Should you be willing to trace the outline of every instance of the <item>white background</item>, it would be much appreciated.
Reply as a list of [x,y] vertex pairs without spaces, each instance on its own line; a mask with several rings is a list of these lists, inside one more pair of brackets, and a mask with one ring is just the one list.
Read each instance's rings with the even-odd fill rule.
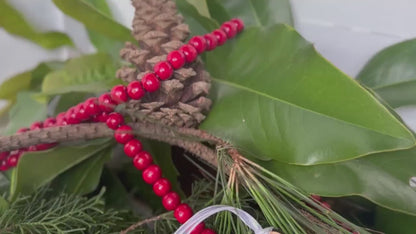
[[[344,72],[354,78],[367,60],[377,52],[387,46],[407,39],[416,37],[416,1],[410,0],[291,0],[295,21],[295,27],[306,39],[314,43],[320,53]],[[77,49],[64,48],[48,51],[23,39],[9,35],[0,27],[0,82],[17,73],[33,68],[41,61],[54,60],[62,60],[84,53],[90,53],[95,50],[89,42],[85,30],[81,24],[63,15],[53,4],[50,0],[10,0],[9,2],[23,14],[38,30],[44,31],[53,30],[68,33],[76,45]],[[129,27],[133,16],[133,9],[130,5],[130,0],[106,0],[110,5],[113,14],[119,22]],[[416,130],[416,108],[406,107],[398,110],[405,120],[412,128]]]

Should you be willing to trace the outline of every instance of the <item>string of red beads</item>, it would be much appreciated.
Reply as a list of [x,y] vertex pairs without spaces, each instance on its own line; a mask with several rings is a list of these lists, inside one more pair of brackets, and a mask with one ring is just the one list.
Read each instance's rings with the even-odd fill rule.
[[[35,122],[29,128],[22,128],[16,132],[19,133],[31,130],[50,127],[77,124],[84,122],[105,122],[109,128],[115,130],[114,137],[117,142],[124,145],[124,151],[127,156],[133,158],[133,164],[137,169],[142,171],[142,178],[147,184],[152,185],[154,193],[162,199],[162,203],[166,210],[174,211],[174,216],[179,223],[183,224],[193,215],[193,211],[189,205],[181,202],[180,196],[175,192],[171,190],[171,183],[166,178],[162,177],[162,170],[158,165],[154,164],[152,156],[147,152],[143,150],[141,142],[137,139],[134,139],[133,129],[125,123],[124,117],[119,113],[114,111],[115,107],[119,104],[127,102],[130,99],[137,100],[143,97],[146,92],[153,92],[159,89],[161,81],[166,80],[172,77],[174,70],[181,68],[187,63],[191,63],[196,60],[197,56],[205,51],[210,51],[225,43],[225,41],[232,38],[244,29],[243,21],[239,19],[234,19],[223,23],[221,27],[203,36],[195,36],[190,39],[188,43],[184,45],[180,48],[171,52],[167,55],[166,61],[161,61],[155,65],[153,71],[146,74],[142,77],[141,81],[133,81],[126,86],[122,85],[117,85],[113,87],[109,93],[105,93],[98,97],[91,98],[68,109],[68,111],[60,113],[54,118],[48,118],[42,122]],[[57,144],[54,143],[50,144],[41,144],[30,147],[26,149],[21,149],[10,152],[4,152],[0,153],[0,171],[4,171],[17,165],[19,159],[23,152],[45,150],[53,147]],[[200,223],[190,234],[209,234],[216,233],[211,229],[205,228],[205,223]]]

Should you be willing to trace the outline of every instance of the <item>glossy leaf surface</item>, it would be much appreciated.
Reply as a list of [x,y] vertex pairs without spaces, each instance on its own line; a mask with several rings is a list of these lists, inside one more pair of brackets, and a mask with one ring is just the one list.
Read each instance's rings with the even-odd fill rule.
[[233,42],[207,55],[206,66],[214,79],[213,98],[215,102],[213,108],[201,127],[216,135],[228,140],[247,154],[260,158],[270,158],[289,163],[307,165],[326,163],[348,160],[376,152],[407,148],[414,145],[415,139],[409,130],[366,90],[355,81],[338,70],[318,54],[312,46],[290,27],[280,25],[265,29],[256,27],[247,29]]

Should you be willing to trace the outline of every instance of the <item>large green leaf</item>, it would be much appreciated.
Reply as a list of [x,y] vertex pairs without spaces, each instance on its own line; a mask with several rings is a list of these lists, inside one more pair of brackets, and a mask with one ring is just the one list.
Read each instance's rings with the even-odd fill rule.
[[376,209],[375,222],[375,228],[377,231],[381,231],[386,234],[414,234],[416,229],[416,217],[407,215],[389,210],[380,208]]
[[67,193],[78,194],[82,195],[87,194],[95,190],[99,184],[100,178],[103,168],[105,162],[109,160],[111,153],[111,148],[106,148],[99,152],[58,176],[54,181],[54,185]]
[[244,21],[247,26],[271,26],[280,23],[291,25],[293,25],[292,13],[289,0],[209,0],[207,2],[211,15],[220,22],[222,22],[231,18],[239,17]]
[[18,92],[24,90],[28,89],[30,86],[31,76],[31,72],[25,72],[16,75],[3,82],[0,86],[0,99],[14,100],[15,99]]
[[59,94],[73,92],[100,92],[109,89],[115,84],[121,81],[115,78],[115,74],[118,67],[118,63],[112,59],[110,55],[102,53],[96,53],[98,54],[87,55],[69,60],[63,69],[49,73],[44,79],[42,86],[42,92],[46,94]]
[[200,14],[195,6],[185,0],[175,0],[177,7],[181,14],[185,17],[185,21],[189,26],[191,30],[192,35],[201,35],[211,31],[219,27],[219,24],[213,20],[207,17]]
[[216,135],[226,139],[249,154],[261,158],[271,158],[290,163],[308,165],[348,160],[372,153],[412,147],[416,142],[411,132],[365,89],[352,79],[338,70],[317,53],[311,44],[307,42],[293,29],[283,24],[265,29],[256,27],[245,30],[234,42],[207,54],[206,68],[214,78],[213,98],[215,102],[213,108],[201,127]]
[[409,179],[416,174],[416,148],[407,150],[380,153],[357,159],[339,163],[310,166],[297,166],[278,162],[274,160],[265,162],[258,162],[262,165],[301,188],[310,193],[331,197],[338,196],[359,195],[383,207],[409,214],[416,215],[416,191],[409,186]]
[[34,97],[35,93],[31,92],[20,92],[17,96],[17,100],[15,105],[11,109],[9,113],[9,122],[6,128],[5,133],[7,134],[11,134],[15,132],[20,128],[27,127],[32,123],[36,121],[40,121],[46,118],[47,112],[47,106],[46,102],[40,102],[35,100]]
[[47,49],[54,49],[61,46],[67,45],[72,46],[73,44],[70,38],[66,35],[62,33],[58,32],[49,32],[41,33],[36,31],[24,18],[21,14],[8,4],[7,4],[6,0],[0,0],[0,27],[4,28],[7,32],[30,40]]
[[81,22],[89,29],[108,37],[120,41],[130,41],[135,42],[135,40],[132,36],[130,30],[122,25],[116,22],[101,12],[96,9],[89,3],[83,0],[53,0],[56,6],[61,9],[64,13]]
[[108,147],[108,141],[98,140],[100,141],[94,141],[79,147],[72,146],[60,147],[46,151],[40,152],[32,152],[23,154],[19,161],[18,166],[14,169],[12,179],[12,185],[10,188],[10,195],[12,200],[16,198],[18,194],[28,194],[32,192],[37,188],[48,183],[58,176],[76,165],[101,151],[107,147]]
[[393,107],[416,104],[416,39],[412,39],[389,47],[376,54],[366,65],[359,74],[357,79],[364,84],[375,91]]

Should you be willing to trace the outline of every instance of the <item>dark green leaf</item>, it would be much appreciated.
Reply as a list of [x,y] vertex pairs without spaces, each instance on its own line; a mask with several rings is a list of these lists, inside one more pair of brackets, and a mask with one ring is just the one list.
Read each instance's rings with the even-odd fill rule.
[[210,13],[208,9],[207,1],[205,0],[186,0],[187,2],[195,7],[199,13],[199,14],[208,18],[211,18]]
[[416,68],[415,64],[416,58],[416,39],[412,39],[389,47],[379,52],[370,60],[359,74],[357,79],[364,84],[375,91],[393,107],[416,104]]
[[308,165],[348,160],[372,153],[410,147],[416,143],[411,132],[368,92],[355,81],[338,70],[317,53],[311,44],[307,42],[293,29],[283,24],[265,29],[256,27],[245,30],[234,42],[207,54],[206,68],[214,78],[213,97],[215,101],[213,108],[201,127],[216,135],[228,140],[248,154],[262,158],[271,158],[290,163]]
[[35,93],[31,92],[18,92],[16,104],[12,108],[9,113],[9,122],[6,128],[5,133],[7,134],[11,134],[15,132],[20,128],[27,127],[32,123],[36,121],[40,121],[46,118],[47,112],[47,106],[46,102],[39,102],[34,99]]
[[36,31],[24,18],[21,14],[8,4],[7,4],[6,0],[0,0],[0,27],[4,28],[8,33],[12,34],[28,39],[47,49],[54,49],[63,46],[67,45],[72,46],[73,44],[70,38],[66,35],[62,33],[58,32],[49,32],[41,33]]
[[82,162],[58,176],[54,181],[54,184],[59,188],[67,193],[83,195],[94,191],[99,183],[103,167],[105,162],[109,160],[111,151],[110,147],[98,152],[98,153]]
[[69,93],[63,94],[59,97],[59,99],[55,109],[55,115],[56,115],[61,112],[63,112],[76,105],[79,103],[80,103],[87,99],[87,95],[84,93],[80,93],[73,92]]
[[102,182],[106,189],[106,193],[104,194],[104,198],[106,202],[106,207],[108,207],[118,209],[122,209],[126,210],[131,208],[129,205],[129,199],[128,194],[125,187],[123,185],[118,177],[109,169],[105,167],[104,168],[102,178]]
[[290,25],[293,25],[292,13],[289,0],[216,0],[207,1],[211,15],[220,22],[236,17],[240,18],[244,21],[246,26],[270,26],[282,23]]
[[373,202],[383,207],[410,214],[416,215],[416,191],[410,187],[409,180],[412,176],[416,176],[416,148],[412,148],[414,149],[374,154],[362,158],[334,164],[327,164],[311,166],[301,166],[291,165],[274,161],[260,162],[260,164],[286,179],[295,185],[310,193],[331,197],[357,195],[364,197]]
[[49,95],[52,94],[59,94],[73,92],[101,92],[110,88],[115,84],[121,82],[114,76],[119,65],[108,54],[98,53],[97,54],[87,55],[69,60],[63,69],[49,73],[44,79],[42,86],[42,92]]
[[108,141],[99,140],[87,143],[82,146],[74,146],[58,147],[48,151],[28,153],[23,154],[19,161],[18,166],[13,170],[12,184],[10,191],[11,198],[12,200],[16,198],[18,194],[28,194],[32,192],[37,188],[48,183],[61,174],[83,161],[95,155],[99,152],[108,147]]
[[7,192],[10,185],[10,181],[8,177],[4,174],[3,173],[2,171],[0,174],[0,196],[6,192]]
[[0,213],[3,213],[9,206],[9,205],[6,199],[1,195],[0,196]]
[[108,37],[122,42],[126,41],[130,41],[135,42],[135,40],[132,36],[130,30],[122,25],[116,22],[101,12],[97,10],[89,3],[85,1],[81,0],[74,0],[70,1],[66,0],[53,0],[56,6],[61,9],[64,13],[81,22],[89,29]]
[[375,229],[382,232],[386,234],[414,234],[416,229],[416,217],[407,215],[389,210],[380,208],[376,209],[375,222]]
[[201,35],[211,31],[219,27],[219,25],[213,20],[200,14],[196,8],[191,4],[185,0],[175,0],[177,7],[181,14],[185,17],[185,21],[189,26],[191,30],[192,35]]

